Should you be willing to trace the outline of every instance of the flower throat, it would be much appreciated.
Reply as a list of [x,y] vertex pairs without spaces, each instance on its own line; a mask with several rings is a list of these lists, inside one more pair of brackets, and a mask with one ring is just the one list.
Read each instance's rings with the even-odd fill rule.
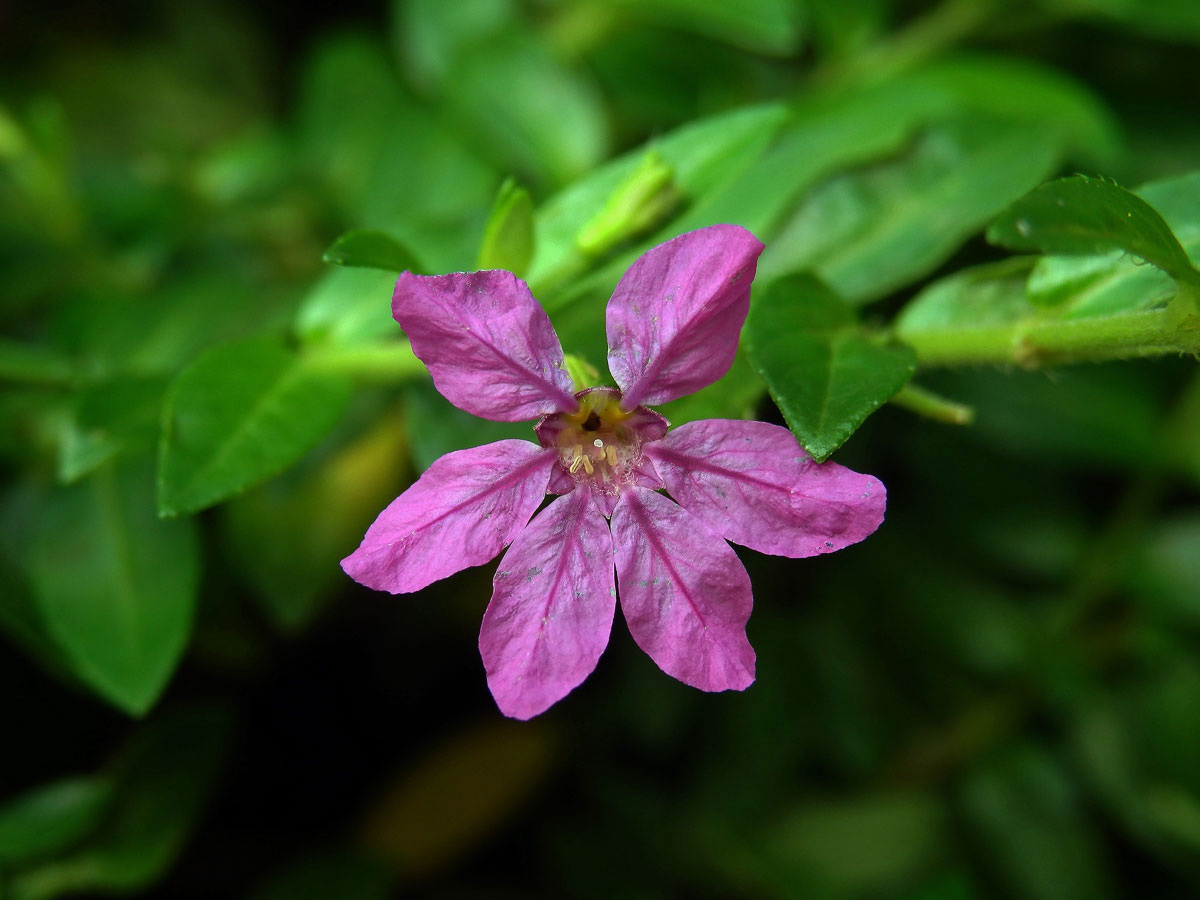
[[560,467],[576,481],[586,481],[604,493],[615,493],[633,480],[633,474],[642,457],[641,448],[644,442],[661,439],[668,423],[661,416],[641,406],[629,412],[620,407],[620,391],[610,388],[591,388],[575,394],[580,406],[575,412],[553,414],[544,418],[536,428],[541,445],[558,450]]

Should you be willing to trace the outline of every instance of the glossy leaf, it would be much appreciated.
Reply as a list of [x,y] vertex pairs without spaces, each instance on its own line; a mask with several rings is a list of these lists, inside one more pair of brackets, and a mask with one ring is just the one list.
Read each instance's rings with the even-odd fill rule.
[[797,438],[812,457],[820,463],[849,438],[864,420],[907,382],[915,370],[915,354],[906,346],[886,344],[868,336],[860,330],[849,307],[829,288],[809,276],[796,276],[771,284],[754,302],[746,329],[747,354]]
[[[1165,304],[1175,294],[1176,284],[1166,272],[1152,265],[1145,265],[1121,249],[1091,255],[1047,256],[1040,260],[1029,277],[1028,298],[1038,306],[1057,307],[1065,317],[1072,318],[1130,312]],[[1135,192],[1161,215],[1186,252],[1194,259],[1200,256],[1200,172],[1153,182],[1137,188]]]
[[1200,273],[1193,268],[1187,255],[1163,218],[1144,200],[1109,181],[1083,176],[1073,176],[1042,185],[1008,207],[988,228],[988,240],[1013,250],[1068,254],[1096,254],[1116,249],[1129,253],[1154,265],[1181,281],[1200,283]]
[[360,267],[380,269],[397,274],[406,270],[423,271],[410,251],[388,233],[370,229],[358,229],[347,232],[336,239],[323,255],[324,262],[347,267]]
[[248,486],[285,469],[313,447],[333,427],[349,398],[349,384],[343,378],[310,372],[302,360],[270,338],[255,338],[214,347],[181,372],[171,387],[164,407],[159,468],[158,510],[162,516],[189,513],[220,502]]
[[199,576],[199,549],[193,523],[162,521],[153,514],[154,482],[147,459],[104,465],[87,479],[50,494],[33,525],[34,533],[29,575],[42,621],[69,668],[89,687],[125,711],[135,715],[145,713],[163,691],[181,657],[190,636]]

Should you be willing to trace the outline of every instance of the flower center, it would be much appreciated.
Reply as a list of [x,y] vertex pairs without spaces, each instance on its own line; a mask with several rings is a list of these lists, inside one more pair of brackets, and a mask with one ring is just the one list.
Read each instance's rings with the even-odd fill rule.
[[642,457],[641,447],[645,441],[661,439],[668,423],[661,416],[641,406],[629,412],[620,408],[621,392],[611,388],[591,388],[575,394],[580,405],[576,412],[547,415],[535,428],[542,445],[558,450],[560,466],[576,481],[587,481],[604,493],[615,493],[635,480],[636,468]]

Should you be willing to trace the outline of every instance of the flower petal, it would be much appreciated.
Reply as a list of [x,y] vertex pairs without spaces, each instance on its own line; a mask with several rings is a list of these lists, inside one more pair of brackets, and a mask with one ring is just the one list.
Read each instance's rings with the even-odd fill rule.
[[562,347],[545,312],[532,296],[526,283],[507,271],[493,270],[437,276],[421,276],[406,272],[398,279],[392,301],[392,314],[408,336],[415,354],[426,364],[436,387],[453,405],[482,418],[498,421],[524,421],[548,412],[576,410],[572,379],[565,369]]
[[755,655],[744,628],[752,609],[751,585],[746,571],[729,545],[691,514],[660,494],[636,487],[623,494],[611,520],[622,609],[635,642],[668,674],[703,691],[742,690],[754,681]]
[[610,371],[623,393],[622,407],[629,410],[641,404],[656,405],[693,392],[720,378],[731,366],[748,309],[751,284],[763,245],[749,231],[734,225],[715,225],[679,236],[652,249],[636,260],[617,285],[607,307],[608,360]]
[[807,455],[788,429],[762,422],[731,420],[705,420],[688,423],[668,433],[664,439],[646,447],[673,498],[728,540],[765,553],[793,557],[805,557],[832,552],[859,541],[874,532],[883,519],[886,497],[884,486],[873,476],[860,474],[832,462],[817,464]]
[[516,539],[496,571],[493,597],[483,618],[479,644],[491,692],[503,714],[524,720],[539,714],[579,685],[593,670],[609,639],[616,604],[614,582],[612,539],[606,522],[591,501],[585,486],[553,501]]
[[434,462],[418,481],[389,505],[370,526],[359,548],[341,562],[346,573],[364,586],[393,593],[410,593],[470,566],[479,565],[491,559],[524,528],[544,497],[555,454],[528,442],[512,439],[447,454]]

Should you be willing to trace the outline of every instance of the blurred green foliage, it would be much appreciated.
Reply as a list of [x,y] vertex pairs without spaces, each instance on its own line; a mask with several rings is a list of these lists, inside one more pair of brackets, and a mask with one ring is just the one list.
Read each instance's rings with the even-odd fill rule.
[[[752,0],[399,0],[308,17],[280,4],[117,4],[102,18],[86,4],[0,10],[0,606],[4,765],[0,770],[0,898],[129,895],[166,898],[719,897],[941,900],[1195,896],[1200,890],[1200,420],[1200,121],[1194,116],[1200,7],[1190,0]],[[395,274],[504,266],[525,276],[580,365],[603,363],[603,304],[623,270],[649,245],[715,221],[743,224],[765,241],[744,348],[726,378],[665,410],[672,419],[780,414],[810,452],[880,476],[889,489],[888,521],[872,539],[837,556],[797,562],[742,552],[755,584],[759,682],[742,695],[700,695],[662,676],[619,628],[594,678],[536,723],[502,722],[487,696],[474,642],[490,572],[469,570],[410,599],[375,595],[349,583],[337,566],[381,508],[442,452],[529,432],[460,414],[434,391],[388,311]]]

